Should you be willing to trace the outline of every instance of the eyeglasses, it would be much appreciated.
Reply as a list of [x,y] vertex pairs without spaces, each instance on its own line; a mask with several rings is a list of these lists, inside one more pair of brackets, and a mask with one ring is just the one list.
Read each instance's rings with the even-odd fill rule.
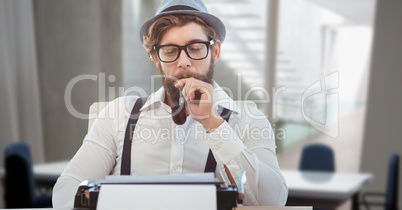
[[191,43],[181,46],[173,44],[154,46],[154,49],[157,53],[159,60],[165,63],[168,63],[176,61],[179,57],[181,53],[182,50],[184,50],[187,56],[192,59],[195,60],[200,60],[205,59],[208,55],[209,51],[209,47],[214,44],[214,40],[209,40],[211,41],[199,41]]

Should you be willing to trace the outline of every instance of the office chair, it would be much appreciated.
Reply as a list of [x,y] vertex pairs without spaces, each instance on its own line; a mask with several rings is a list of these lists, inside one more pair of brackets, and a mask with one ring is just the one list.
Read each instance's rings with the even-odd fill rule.
[[[310,144],[303,147],[300,160],[299,169],[300,171],[325,172],[335,172],[335,162],[334,153],[331,147],[327,145],[319,143],[313,143],[315,144]],[[313,210],[327,210],[321,207],[313,206]],[[316,181],[326,181],[324,180],[313,180]]]
[[334,172],[335,170],[334,152],[333,152],[332,148],[326,145],[317,143],[316,144],[312,144],[308,145],[303,148],[299,166],[299,170],[304,171],[315,171],[330,172]]
[[[398,197],[399,175],[399,163],[400,159],[398,154],[391,154],[389,159],[388,166],[387,182],[386,187],[386,191],[385,193],[379,192],[366,192],[362,194],[362,204],[368,209],[370,209],[370,206],[377,206],[384,207],[384,210],[397,210],[398,206]],[[385,202],[381,203],[382,202],[369,202],[367,201],[367,197],[381,197],[385,198]]]
[[33,168],[31,156],[29,147],[25,144],[20,142],[15,142],[7,146],[5,150],[5,202],[6,208],[43,208],[52,207],[51,196],[39,196],[36,190],[36,186],[34,177],[33,172]]

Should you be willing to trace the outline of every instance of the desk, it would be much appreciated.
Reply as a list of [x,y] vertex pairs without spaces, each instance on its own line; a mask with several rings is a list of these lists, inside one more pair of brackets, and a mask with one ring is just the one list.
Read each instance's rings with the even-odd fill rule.
[[[241,206],[234,209],[237,210],[312,210],[312,207],[308,206],[287,207],[267,206]],[[41,208],[36,210],[68,210],[66,209],[61,209],[45,208]],[[18,210],[33,210],[31,209],[15,209]],[[0,209],[1,210],[6,210],[4,209]]]
[[[295,170],[282,170],[283,175],[287,183],[289,192],[288,203],[287,205],[296,206],[321,206],[328,209],[333,209],[350,199],[352,199],[353,209],[357,209],[358,204],[357,200],[359,192],[372,180],[372,175],[364,173],[335,173],[313,172],[303,172]],[[38,182],[44,185],[53,185],[62,172],[68,161],[34,165],[34,172]]]
[[240,206],[234,209],[239,210],[312,210],[312,207],[310,206],[287,206],[283,207],[275,206]]
[[[35,164],[33,168],[33,172],[34,172],[36,180],[41,181],[56,181],[57,179],[61,174],[68,163],[69,161],[65,160],[67,161],[62,161],[54,162],[39,164]],[[0,177],[4,177],[5,173],[4,168],[0,168]]]
[[[58,161],[60,162],[55,162],[40,164],[34,165],[33,169],[34,175],[35,173],[36,184],[38,188],[39,191],[44,194],[50,194],[51,196],[51,191],[58,178],[61,174],[68,163],[68,161]],[[3,178],[5,174],[4,168],[0,168],[0,177],[3,181]]]
[[330,209],[334,209],[349,199],[352,199],[352,209],[358,209],[358,197],[359,193],[372,179],[372,175],[364,173],[338,173],[316,172],[287,171],[286,171],[287,170],[282,170],[283,174],[287,182],[289,190],[288,202],[287,205],[314,206]]

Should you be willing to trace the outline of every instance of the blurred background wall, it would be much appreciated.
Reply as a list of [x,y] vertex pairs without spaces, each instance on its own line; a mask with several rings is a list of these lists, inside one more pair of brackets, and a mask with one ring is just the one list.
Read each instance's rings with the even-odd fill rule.
[[[32,2],[34,14],[37,58],[38,68],[39,91],[41,96],[41,102],[43,125],[44,147],[46,160],[54,161],[71,157],[81,144],[87,129],[87,119],[78,119],[67,110],[72,108],[80,113],[88,113],[88,108],[93,102],[107,100],[104,95],[109,92],[109,87],[119,87],[122,83],[122,8],[121,1],[110,1],[106,0],[94,1],[58,1],[41,0]],[[65,99],[65,95],[69,93],[68,84],[75,78],[79,79],[71,90],[71,107]],[[81,75],[91,75],[92,78],[86,78]]]
[[[87,129],[87,119],[78,119],[69,112],[67,108],[72,108],[80,113],[88,113],[88,108],[93,102],[105,100],[105,94],[109,92],[109,87],[119,87],[122,83],[122,19],[121,15],[122,11],[121,1],[110,1],[106,0],[96,1],[56,1],[41,0],[32,2],[33,6],[35,25],[36,48],[38,67],[43,125],[44,147],[46,160],[59,160],[71,157],[80,145]],[[73,79],[83,75],[91,75],[92,78],[81,78],[71,90],[71,96],[67,96],[71,102],[72,107],[68,107],[65,99],[68,85]]]
[[[402,95],[400,92],[402,85],[401,81],[402,77],[402,24],[397,24],[397,22],[402,20],[402,13],[397,9],[402,7],[402,1],[378,1],[377,4],[375,24],[375,35],[373,41],[373,50],[370,64],[371,64],[369,87],[363,144],[362,162],[360,170],[373,172],[374,181],[368,189],[373,190],[383,189],[386,184],[387,176],[385,172],[387,170],[389,154],[394,153],[402,155],[402,139],[399,131],[402,127],[402,113],[401,109],[402,105]],[[401,206],[402,197],[401,188],[401,183],[399,183],[399,209]],[[399,172],[399,181],[401,176]]]
[[[108,87],[119,87],[122,83],[122,20],[121,14],[122,6],[120,1],[5,1],[1,0],[2,30],[1,70],[2,78],[2,103],[1,110],[2,116],[1,127],[2,147],[12,141],[21,141],[29,143],[33,150],[34,162],[53,161],[67,158],[71,158],[81,143],[87,129],[87,119],[77,117],[72,115],[68,108],[80,113],[87,113],[90,105],[96,101],[105,101],[105,92],[110,92]],[[66,88],[75,81],[73,88]]]
[[[385,189],[387,159],[392,151],[402,155],[402,145],[398,131],[402,126],[401,118],[402,96],[399,92],[402,88],[401,78],[402,16],[397,10],[402,6],[400,1],[347,0],[231,0],[204,0],[208,10],[222,19],[227,29],[227,38],[222,46],[222,56],[215,69],[215,79],[235,99],[255,101],[260,109],[267,115],[276,133],[277,151],[280,166],[284,169],[298,169],[301,147],[314,141],[330,145],[336,152],[336,170],[343,172],[372,172],[375,180],[369,185],[368,190]],[[131,94],[137,95],[148,94],[159,88],[161,84],[158,72],[141,45],[138,34],[140,25],[154,14],[160,0],[103,0],[93,1],[71,0],[0,0],[0,150],[13,141],[23,141],[30,145],[35,163],[39,163],[70,159],[78,149],[87,131],[87,113],[90,105],[97,101],[110,101],[119,96]],[[4,165],[1,155],[0,168]]]
[[[44,146],[41,105],[41,100],[39,88],[40,84],[39,79],[36,52],[35,28],[33,16],[33,6],[31,1],[0,1],[0,91],[1,95],[0,112],[0,125],[1,129],[0,136],[0,145],[2,152],[7,144],[13,141],[27,140],[35,157],[35,161],[40,162],[44,162]],[[3,167],[3,154],[0,163]]]

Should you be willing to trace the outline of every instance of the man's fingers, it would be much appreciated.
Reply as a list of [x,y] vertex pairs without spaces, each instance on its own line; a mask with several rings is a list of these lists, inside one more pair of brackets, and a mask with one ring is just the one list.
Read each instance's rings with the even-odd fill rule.
[[213,89],[211,85],[200,80],[198,80],[194,78],[184,78],[186,79],[181,79],[176,82],[174,87],[182,89],[182,93],[184,97],[187,102],[195,101],[199,101],[197,102],[198,104],[201,99],[204,101],[204,100],[211,101],[211,93],[209,89]]

